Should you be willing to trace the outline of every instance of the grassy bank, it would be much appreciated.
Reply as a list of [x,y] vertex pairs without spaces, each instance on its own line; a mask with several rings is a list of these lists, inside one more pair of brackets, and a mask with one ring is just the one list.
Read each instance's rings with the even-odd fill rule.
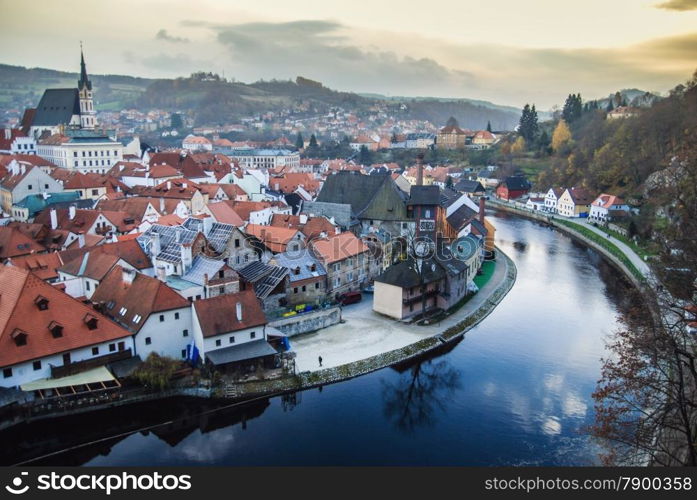
[[625,254],[622,250],[621,250],[606,237],[600,235],[588,228],[570,221],[559,218],[555,218],[554,221],[559,224],[566,226],[581,234],[588,239],[592,241],[605,249],[618,259],[639,281],[644,281],[645,277]]

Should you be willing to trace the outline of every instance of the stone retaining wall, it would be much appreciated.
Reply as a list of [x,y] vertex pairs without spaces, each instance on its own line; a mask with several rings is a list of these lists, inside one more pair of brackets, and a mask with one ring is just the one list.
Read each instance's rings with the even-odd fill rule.
[[338,306],[314,311],[275,320],[269,323],[269,326],[276,328],[289,337],[303,333],[313,332],[336,324],[341,321],[341,308]]

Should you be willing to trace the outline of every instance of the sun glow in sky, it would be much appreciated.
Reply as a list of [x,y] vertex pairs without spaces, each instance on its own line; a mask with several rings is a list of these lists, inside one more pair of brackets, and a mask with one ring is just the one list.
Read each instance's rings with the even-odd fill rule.
[[697,0],[587,0],[580,2],[541,0],[496,0],[441,0],[437,2],[354,0],[349,1],[279,0],[234,1],[210,0],[103,0],[96,2],[65,0],[58,2],[0,0],[0,39],[3,49],[0,63],[78,71],[80,39],[84,41],[89,72],[152,77],[177,77],[201,70],[214,71],[244,82],[273,78],[286,79],[302,75],[336,89],[397,95],[477,98],[515,106],[534,101],[542,109],[561,103],[569,92],[580,92],[587,98],[603,97],[623,87],[664,92],[687,79],[697,67]]

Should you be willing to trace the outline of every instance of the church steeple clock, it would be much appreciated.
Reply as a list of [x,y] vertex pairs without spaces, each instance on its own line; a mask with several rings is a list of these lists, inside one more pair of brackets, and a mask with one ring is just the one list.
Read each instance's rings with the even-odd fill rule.
[[92,84],[88,77],[81,43],[81,69],[80,78],[78,81],[78,86],[80,105],[80,125],[82,129],[94,129],[96,125],[96,113],[93,102]]

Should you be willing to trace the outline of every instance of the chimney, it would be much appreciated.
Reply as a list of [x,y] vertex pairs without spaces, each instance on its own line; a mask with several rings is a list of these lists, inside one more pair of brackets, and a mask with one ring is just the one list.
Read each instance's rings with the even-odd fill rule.
[[164,198],[161,197],[160,200],[159,205],[159,209],[160,215],[164,215],[165,213],[165,203]]
[[185,182],[183,183],[182,184],[182,188],[186,189],[188,186],[189,185]]
[[423,162],[424,154],[420,152],[416,154],[417,174],[416,185],[420,186],[423,185]]
[[235,313],[236,315],[236,319],[241,322],[243,318],[242,317],[242,304],[241,302],[237,302],[236,305],[236,309]]
[[166,187],[167,185],[167,190],[171,190],[171,181],[167,181]]
[[167,281],[166,280],[166,272],[165,267],[160,265],[161,266],[157,266],[156,273],[158,281],[159,280],[163,282]]
[[307,223],[308,221],[308,216],[305,214],[300,214],[299,219],[300,224],[303,225]]
[[9,128],[5,128],[5,139],[7,140],[11,139],[11,129]]
[[81,231],[78,235],[78,248],[83,248],[85,245],[85,235],[83,231]]
[[160,237],[159,233],[154,233],[152,234],[151,243],[151,254],[154,259],[161,251],[160,244]]
[[50,218],[51,230],[52,228],[54,230],[58,228],[58,224],[57,213],[55,209],[51,207],[50,212]]
[[182,276],[191,268],[192,262],[192,249],[191,245],[185,244],[180,245],[180,249],[182,264]]
[[69,219],[72,220],[75,218],[76,213],[76,209],[75,205],[70,205],[69,210]]
[[126,267],[122,267],[122,282],[128,285],[132,284],[133,281],[135,277],[136,272],[134,270],[125,268]]
[[479,199],[479,217],[478,217],[481,223],[484,224],[485,212],[485,204],[486,198],[482,195]]
[[212,228],[213,222],[213,217],[209,216],[203,218],[203,232],[205,236],[208,236]]

